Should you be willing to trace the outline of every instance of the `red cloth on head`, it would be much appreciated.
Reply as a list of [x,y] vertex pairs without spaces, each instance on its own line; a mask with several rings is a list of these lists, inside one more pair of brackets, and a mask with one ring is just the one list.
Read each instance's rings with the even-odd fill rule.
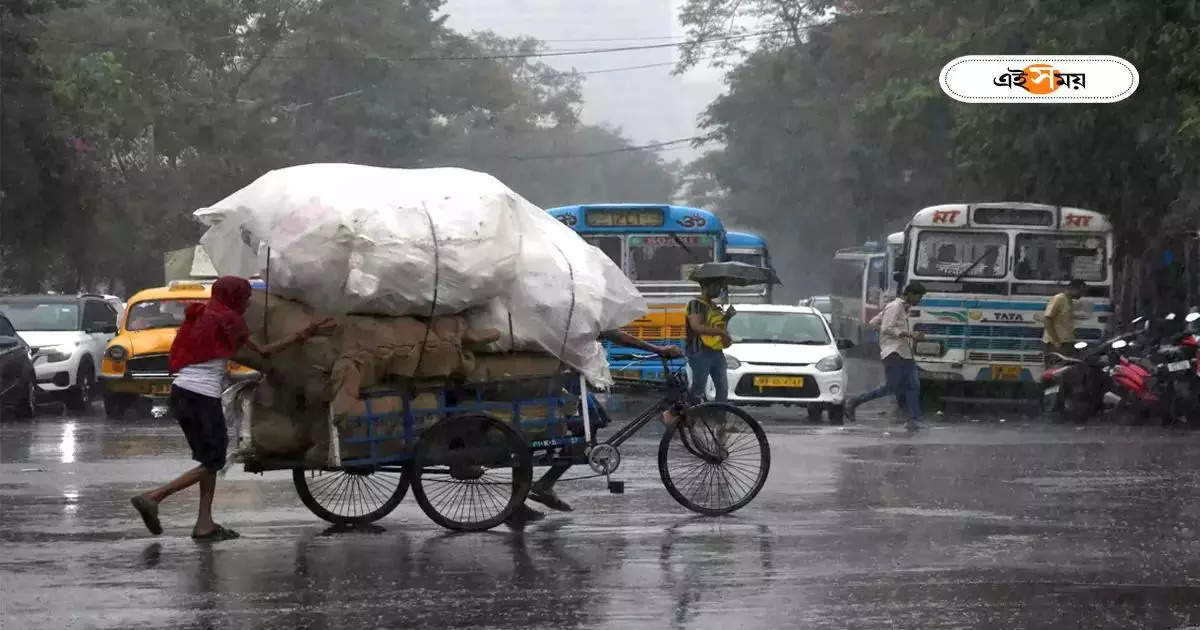
[[185,320],[178,330],[169,353],[169,371],[175,373],[187,366],[216,359],[230,359],[249,338],[250,332],[243,317],[251,295],[251,288],[248,280],[234,276],[223,276],[214,283],[209,302],[191,304],[185,312]]

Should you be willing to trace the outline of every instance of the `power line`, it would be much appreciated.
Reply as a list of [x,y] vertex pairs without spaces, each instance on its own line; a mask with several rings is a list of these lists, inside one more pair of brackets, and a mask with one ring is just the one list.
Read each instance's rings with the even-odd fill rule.
[[[725,36],[702,40],[640,45],[577,49],[552,50],[527,53],[507,53],[466,55],[390,57],[383,55],[309,55],[263,54],[261,58],[276,60],[323,60],[338,61],[350,59],[381,60],[396,62],[486,61],[491,60],[528,59],[587,55],[674,48],[690,45],[700,45],[743,40],[786,32],[786,28]],[[182,54],[192,54],[192,51],[181,48],[171,48],[69,39],[40,35],[33,38],[37,40],[58,41],[101,49],[120,49]]]
[[700,136],[690,137],[636,146],[628,146],[614,149],[575,153],[522,155],[505,155],[467,154],[432,156],[422,161],[436,161],[448,159],[462,159],[466,158],[487,159],[508,159],[516,161],[529,161],[586,158],[598,157],[638,151],[655,150],[669,151],[687,148],[684,144],[698,141],[701,145],[713,142],[711,138]]

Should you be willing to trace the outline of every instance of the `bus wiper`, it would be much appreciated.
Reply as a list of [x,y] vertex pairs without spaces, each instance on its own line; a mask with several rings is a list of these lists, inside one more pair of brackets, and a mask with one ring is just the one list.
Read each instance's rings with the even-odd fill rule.
[[992,252],[986,251],[978,258],[965,270],[954,279],[954,282],[959,282],[977,266]]
[[671,233],[673,240],[681,246],[689,256],[691,256],[694,262],[701,263],[707,262],[703,260],[679,238],[678,234],[674,233]]

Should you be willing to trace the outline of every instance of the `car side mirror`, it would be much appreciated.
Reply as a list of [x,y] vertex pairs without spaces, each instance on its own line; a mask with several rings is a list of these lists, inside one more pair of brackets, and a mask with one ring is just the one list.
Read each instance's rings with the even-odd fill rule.
[[841,350],[848,350],[854,348],[855,344],[852,340],[843,338],[844,339],[838,339],[836,343],[837,347]]

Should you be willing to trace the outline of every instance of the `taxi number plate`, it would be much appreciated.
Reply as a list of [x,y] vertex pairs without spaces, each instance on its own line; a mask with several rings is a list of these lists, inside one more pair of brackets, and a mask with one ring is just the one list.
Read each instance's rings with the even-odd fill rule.
[[783,377],[775,376],[756,376],[753,382],[755,387],[761,388],[766,387],[801,388],[804,386],[804,376]]
[[1020,380],[1021,374],[1021,367],[1018,365],[993,365],[991,369],[994,380],[998,380],[1013,381]]
[[1168,371],[1173,372],[1185,370],[1190,366],[1190,361],[1186,360],[1175,362],[1167,364]]
[[169,395],[171,390],[171,384],[155,384],[150,387],[150,393],[153,395]]

